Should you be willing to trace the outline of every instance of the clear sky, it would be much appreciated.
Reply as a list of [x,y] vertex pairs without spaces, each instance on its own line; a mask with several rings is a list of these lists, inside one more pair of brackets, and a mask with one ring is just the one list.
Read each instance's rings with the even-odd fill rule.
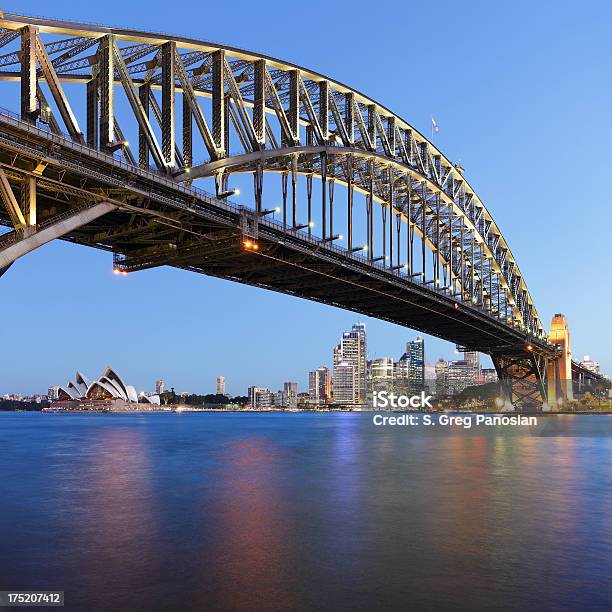
[[[52,3],[3,0],[2,10],[165,32],[221,42],[258,51],[311,68],[366,93],[428,134],[432,114],[441,128],[435,142],[451,160],[461,160],[468,179],[491,212],[514,252],[546,327],[555,312],[564,312],[569,320],[574,358],[588,354],[612,374],[611,194],[607,184],[612,166],[612,73],[610,69],[612,6],[609,2],[362,2],[342,3],[312,0],[307,5],[287,2],[130,2],[113,0],[91,3],[57,0]],[[0,280],[0,312],[3,342],[0,351],[0,394],[43,392],[49,385],[64,383],[78,368],[93,378],[109,363],[139,389],[152,389],[156,378],[162,377],[178,391],[213,392],[215,376],[225,374],[229,393],[244,393],[252,383],[277,389],[285,380],[297,380],[305,389],[308,370],[331,362],[331,351],[341,332],[359,319],[351,313],[270,292],[164,267],[119,278],[112,275],[110,254],[62,243],[52,243],[18,261]],[[404,343],[417,333],[366,317],[369,357],[401,355]],[[453,357],[454,346],[428,336],[426,361]]]

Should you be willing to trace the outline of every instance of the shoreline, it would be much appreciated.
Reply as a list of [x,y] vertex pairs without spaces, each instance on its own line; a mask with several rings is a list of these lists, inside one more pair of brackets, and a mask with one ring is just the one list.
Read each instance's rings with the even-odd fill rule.
[[520,413],[512,411],[476,411],[460,409],[437,411],[413,411],[391,410],[352,410],[332,409],[310,410],[263,410],[241,409],[197,408],[130,410],[72,410],[45,408],[39,411],[35,410],[8,410],[0,412],[29,412],[51,414],[170,414],[207,413],[220,414],[224,413],[241,414],[328,414],[332,413],[345,414],[461,414],[488,415],[519,415],[545,417],[550,417],[566,415],[612,415],[612,409],[603,410],[559,411],[551,411],[527,413]]

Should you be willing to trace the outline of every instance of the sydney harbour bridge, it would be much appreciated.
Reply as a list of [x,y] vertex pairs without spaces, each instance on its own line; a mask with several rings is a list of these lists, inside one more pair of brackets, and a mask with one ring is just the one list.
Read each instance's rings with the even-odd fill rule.
[[[114,271],[119,274],[168,265],[318,301],[412,328],[490,355],[507,394],[519,410],[571,398],[572,388],[598,377],[571,361],[568,327],[562,315],[555,316],[550,334],[541,321],[521,270],[493,217],[463,176],[463,171],[402,118],[360,92],[311,70],[252,52],[187,38],[5,14],[0,15],[0,194],[0,223],[11,229],[0,236],[0,276],[18,258],[56,238],[112,252]],[[235,204],[239,181],[243,205]]]

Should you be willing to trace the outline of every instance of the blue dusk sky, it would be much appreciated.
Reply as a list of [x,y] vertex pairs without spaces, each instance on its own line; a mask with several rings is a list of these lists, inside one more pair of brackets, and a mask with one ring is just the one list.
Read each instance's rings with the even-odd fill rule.
[[[470,182],[493,215],[511,247],[546,327],[555,312],[568,316],[575,359],[588,354],[612,373],[610,191],[607,184],[612,166],[612,73],[611,2],[360,2],[342,3],[312,0],[307,5],[288,2],[132,2],[109,0],[98,2],[4,0],[2,10],[189,36],[262,52],[316,70],[369,95],[428,135],[432,115],[441,128],[434,141],[451,160],[460,160]],[[369,357],[400,356],[405,342],[418,335],[411,330],[303,300],[165,267],[121,277],[113,276],[111,254],[57,241],[25,256],[0,279],[0,311],[2,326],[0,394],[45,392],[49,385],[64,383],[77,368],[93,378],[111,363],[136,388],[151,390],[160,376],[178,391],[213,392],[216,375],[224,374],[230,394],[243,394],[252,383],[277,389],[286,380],[296,380],[303,391],[309,370],[331,362],[332,349],[342,332],[359,319],[367,324]],[[425,359],[454,358],[454,345],[427,336]],[[17,106],[3,98],[0,106]]]

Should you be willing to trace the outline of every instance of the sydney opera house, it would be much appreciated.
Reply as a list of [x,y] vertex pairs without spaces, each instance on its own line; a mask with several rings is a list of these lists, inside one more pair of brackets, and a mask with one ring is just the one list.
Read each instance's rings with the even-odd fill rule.
[[51,409],[83,410],[121,410],[121,411],[154,409],[156,406],[160,406],[160,395],[147,395],[143,393],[139,397],[133,385],[126,385],[122,379],[114,369],[108,367],[99,379],[91,381],[81,372],[77,372],[75,380],[57,388],[57,397],[51,404]]

